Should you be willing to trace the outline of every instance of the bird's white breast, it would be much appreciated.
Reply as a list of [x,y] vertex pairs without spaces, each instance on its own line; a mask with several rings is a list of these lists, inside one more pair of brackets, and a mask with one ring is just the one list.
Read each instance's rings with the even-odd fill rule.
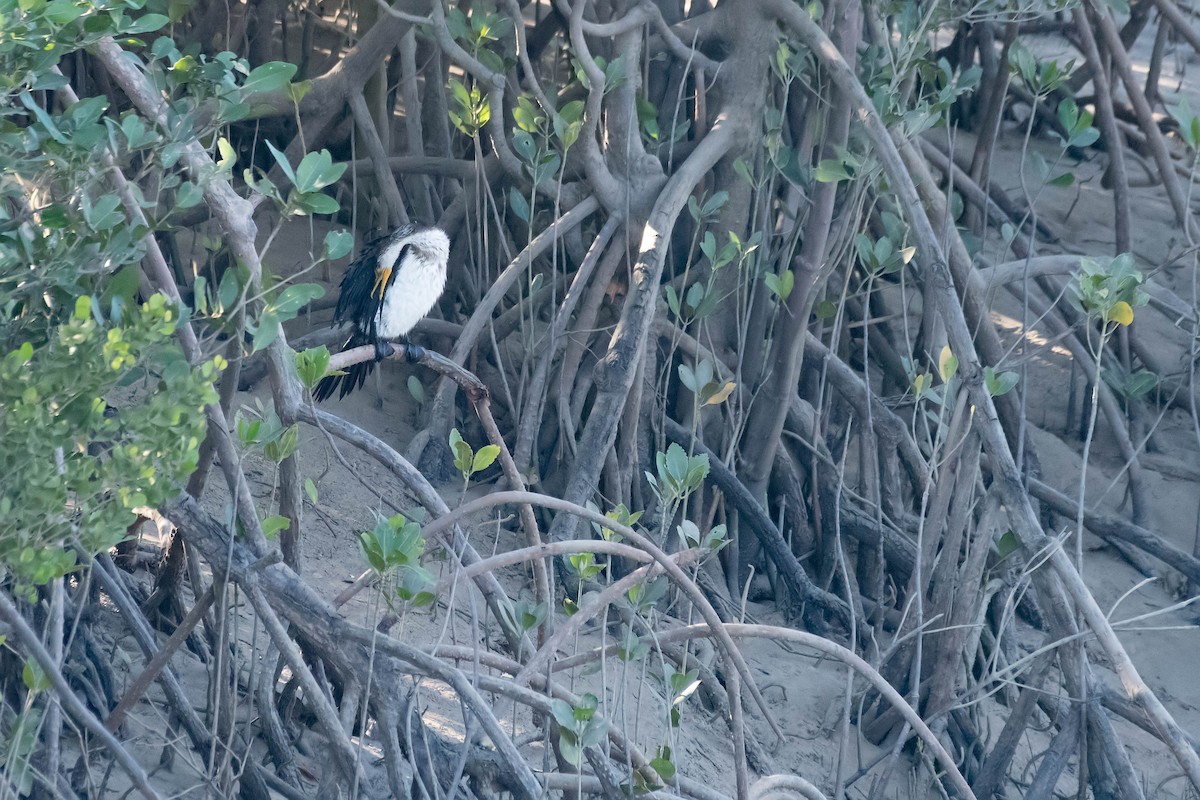
[[424,251],[409,251],[401,262],[394,267],[399,271],[386,293],[378,314],[377,331],[381,338],[394,339],[406,334],[428,313],[442,293],[446,279],[446,261],[442,259],[425,257]]

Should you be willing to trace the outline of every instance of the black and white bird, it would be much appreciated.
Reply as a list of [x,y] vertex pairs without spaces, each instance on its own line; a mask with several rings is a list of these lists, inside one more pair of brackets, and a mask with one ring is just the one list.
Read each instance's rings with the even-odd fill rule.
[[333,324],[352,323],[353,331],[344,349],[370,344],[375,346],[376,359],[347,367],[345,374],[326,377],[319,382],[313,393],[316,400],[323,401],[340,389],[340,399],[363,384],[377,362],[395,351],[388,341],[404,337],[431,309],[442,293],[445,286],[450,244],[447,234],[439,228],[409,224],[366,244],[349,266],[343,278]]

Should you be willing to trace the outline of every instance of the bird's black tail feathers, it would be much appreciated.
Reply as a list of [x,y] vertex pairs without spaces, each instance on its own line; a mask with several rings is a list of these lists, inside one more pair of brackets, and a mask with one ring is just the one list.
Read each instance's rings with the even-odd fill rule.
[[[335,391],[339,391],[339,399],[345,398],[347,394],[363,386],[368,376],[374,371],[376,363],[373,359],[346,367],[343,375],[333,375],[321,379],[313,391],[313,397],[318,402],[322,402],[332,396]],[[342,349],[346,350],[363,345],[372,344],[370,339],[356,332],[351,336]]]

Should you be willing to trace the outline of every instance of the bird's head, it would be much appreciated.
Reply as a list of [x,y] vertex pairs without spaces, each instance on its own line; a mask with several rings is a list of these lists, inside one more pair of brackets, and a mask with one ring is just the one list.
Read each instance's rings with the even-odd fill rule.
[[413,257],[438,266],[444,271],[449,259],[450,242],[446,233],[439,228],[407,225],[399,229],[389,237],[387,242],[381,250],[375,272],[375,281],[370,295],[381,297],[386,290],[393,270],[397,268],[401,259]]

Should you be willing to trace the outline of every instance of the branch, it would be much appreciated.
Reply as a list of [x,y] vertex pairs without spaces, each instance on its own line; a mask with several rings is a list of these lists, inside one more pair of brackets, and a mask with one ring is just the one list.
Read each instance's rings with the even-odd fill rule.
[[[975,352],[972,335],[954,291],[954,283],[913,181],[903,164],[895,144],[859,80],[824,33],[800,7],[784,0],[761,0],[767,8],[792,29],[828,71],[831,79],[853,103],[897,196],[898,204],[910,223],[927,276],[927,284],[945,322],[950,345],[960,361],[960,372],[976,410],[976,426],[993,461],[994,479],[1024,549],[1031,554],[1042,550],[1048,543],[1001,429],[992,397],[983,386],[982,367]],[[1097,638],[1130,697],[1145,709],[1194,786],[1200,790],[1200,757],[1186,744],[1185,733],[1140,675],[1105,615],[1062,547],[1049,546],[1048,562]],[[1034,577],[1047,593],[1046,606],[1059,626],[1072,627],[1060,603],[1062,589],[1039,570]],[[1114,62],[1120,62],[1120,54],[1114,53]],[[958,238],[952,227],[949,236]]]
[[[169,511],[171,518],[180,521],[194,543],[213,567],[247,589],[258,613],[275,634],[284,633],[287,649],[281,648],[289,660],[299,653],[280,625],[276,610],[285,616],[326,659],[349,674],[372,669],[381,687],[375,703],[394,703],[396,698],[384,689],[388,664],[379,662],[378,653],[389,655],[419,667],[451,685],[477,718],[515,776],[520,795],[532,800],[541,796],[540,787],[527,764],[474,688],[461,671],[445,666],[432,657],[376,631],[355,625],[337,615],[333,608],[283,564],[258,573],[252,572],[251,554],[243,544],[230,538],[221,526],[191,498],[185,495],[172,502]],[[327,702],[319,688],[306,686],[305,693],[315,692],[312,703]],[[371,658],[372,647],[377,653]]]
[[[696,605],[708,625],[713,626],[714,635],[737,672],[744,676],[753,696],[776,735],[782,739],[782,734],[757,688],[748,665],[732,641],[719,632],[721,621],[715,610],[695,584],[666,553],[648,538],[634,530],[593,510],[559,498],[525,491],[511,491],[494,493],[462,505],[454,512],[425,526],[423,530],[427,535],[435,535],[452,523],[455,516],[473,513],[485,508],[512,502],[522,502],[566,512],[588,521],[597,523],[618,533],[643,549],[663,568]],[[531,675],[540,670],[538,660],[534,659],[524,666],[517,678],[518,683],[528,683]],[[730,695],[736,691],[731,684]]]
[[[389,359],[424,366],[452,381],[472,400],[489,397],[489,389],[479,378],[456,362],[433,350],[405,343],[396,343]],[[362,345],[330,355],[328,370],[332,372],[344,370],[348,367],[361,363],[372,361],[376,358],[374,345]]]
[[[450,514],[450,510],[443,499],[416,468],[396,451],[377,437],[335,415],[319,410],[310,403],[301,406],[297,412],[297,419],[313,425],[353,445],[374,458],[397,478],[431,514],[440,517]],[[513,652],[521,652],[531,646],[522,633],[507,624],[503,611],[511,605],[509,598],[493,574],[483,574],[475,582],[491,611],[501,623]],[[480,560],[478,552],[473,548],[460,528],[455,526],[450,536],[443,537],[443,545],[452,556],[468,566]]]
[[[210,585],[195,603],[167,641],[151,659],[132,683],[116,706],[106,717],[104,721],[105,728],[115,733],[121,726],[127,713],[138,701],[153,682],[166,667],[175,651],[182,645],[213,603],[215,597],[213,585]],[[277,558],[281,556],[277,551],[270,556]]]
[[[462,330],[450,355],[450,359],[457,364],[464,364],[487,325],[495,308],[513,285],[522,276],[530,263],[551,247],[557,239],[580,225],[601,206],[595,197],[588,197],[557,219],[528,244],[504,269],[479,303]],[[443,427],[448,428],[452,410],[454,385],[444,379],[439,385],[431,410],[431,427],[439,431]]]
[[[215,165],[199,141],[191,140],[183,144],[181,160],[192,177],[202,185],[205,200],[218,222],[233,256],[249,270],[251,291],[256,295],[260,291],[262,267],[256,246],[256,227],[252,218],[254,204],[237,194],[226,180],[209,176]],[[169,129],[167,104],[136,66],[140,61],[133,59],[110,37],[104,37],[92,49],[117,83],[142,114],[165,130]],[[260,556],[268,550],[249,485],[239,466],[240,460],[229,434],[228,422],[219,404],[206,407],[210,429],[215,431],[218,454],[230,488],[236,499],[238,514]],[[160,289],[178,303],[180,297],[164,261],[152,257],[151,262]],[[193,364],[199,359],[198,345],[190,325],[184,326],[181,336],[185,354]],[[287,345],[281,330],[279,337],[271,346],[276,353]]]
[[664,427],[668,438],[707,456],[710,464],[710,476],[738,511],[766,549],[795,599],[802,603],[812,603],[833,616],[845,630],[851,629],[851,611],[841,599],[818,588],[808,576],[781,533],[738,477],[725,465],[721,458],[693,436],[691,432],[670,417],[664,417]]
[[[585,456],[577,460],[565,494],[567,499],[579,505],[596,490],[603,456],[613,445],[619,420],[652,327],[670,235],[691,191],[733,146],[741,125],[723,112],[712,129],[663,188],[643,229],[638,258],[634,266],[629,295],[625,301],[621,316],[606,353],[594,370],[597,394],[577,451]],[[570,536],[569,532],[557,524],[552,529],[551,538]]]
[[[1099,29],[1114,70],[1120,76],[1128,97],[1134,108],[1139,124],[1158,168],[1163,184],[1185,236],[1191,242],[1195,228],[1188,200],[1180,186],[1175,173],[1175,168],[1164,139],[1140,84],[1135,77],[1129,55],[1107,10],[1098,8],[1089,0],[1088,4]],[[1200,762],[1198,765],[1196,779],[1200,779]]]
[[84,705],[70,687],[49,653],[42,645],[39,637],[28,625],[5,592],[0,592],[0,621],[5,622],[29,655],[32,656],[51,683],[60,702],[75,721],[94,735],[113,756],[129,776],[133,784],[147,800],[160,800],[160,796],[149,783],[147,774],[141,766],[116,738]]
[[[1095,511],[1084,511],[1084,523],[1087,528],[1106,540],[1115,540],[1128,543],[1164,562],[1187,577],[1194,583],[1200,584],[1200,559],[1174,545],[1162,537],[1143,527],[1123,519]],[[1073,517],[1077,511],[1075,502],[1057,490],[1037,479],[1030,479],[1029,486],[1031,494],[1064,516]]]
[[383,193],[388,210],[389,224],[394,228],[408,223],[409,219],[396,179],[389,165],[386,151],[365,100],[360,92],[354,92],[349,95],[348,102],[356,124],[363,137],[370,159],[374,166],[375,176]]
[[1184,15],[1173,0],[1152,0],[1162,16],[1171,23],[1172,27],[1189,43],[1196,52],[1200,55],[1200,35],[1192,26],[1190,21]]

